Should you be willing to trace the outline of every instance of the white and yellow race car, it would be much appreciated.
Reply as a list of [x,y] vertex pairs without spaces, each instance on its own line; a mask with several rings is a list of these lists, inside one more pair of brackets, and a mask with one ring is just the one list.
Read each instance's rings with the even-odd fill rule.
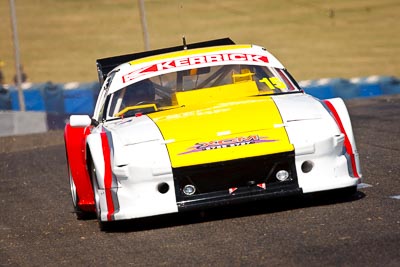
[[110,221],[137,218],[250,201],[272,197],[339,189],[350,189],[353,193],[361,179],[359,160],[348,111],[340,98],[320,100],[304,93],[282,64],[264,48],[256,45],[236,45],[228,38],[97,60],[99,76],[102,86],[92,118],[86,115],[72,115],[65,129],[65,140],[73,204],[79,218],[92,213],[96,214],[101,226]]

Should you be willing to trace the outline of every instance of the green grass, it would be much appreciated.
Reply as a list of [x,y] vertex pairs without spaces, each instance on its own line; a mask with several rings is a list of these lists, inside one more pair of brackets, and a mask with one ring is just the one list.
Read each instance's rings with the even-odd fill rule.
[[[400,0],[334,0],[330,1],[314,0],[269,1],[265,0],[242,1],[234,0],[145,0],[146,11],[151,49],[181,44],[181,36],[185,35],[189,43],[224,37],[230,37],[238,43],[252,43],[264,46],[282,61],[295,77],[300,80],[328,77],[340,77],[347,78],[374,75],[389,75],[400,76]],[[95,59],[115,55],[142,51],[144,47],[137,0],[16,0],[21,60],[31,82],[46,82],[93,81],[97,79]],[[6,62],[4,69],[6,82],[10,82],[15,72],[9,5],[9,1],[0,1],[0,58]]]

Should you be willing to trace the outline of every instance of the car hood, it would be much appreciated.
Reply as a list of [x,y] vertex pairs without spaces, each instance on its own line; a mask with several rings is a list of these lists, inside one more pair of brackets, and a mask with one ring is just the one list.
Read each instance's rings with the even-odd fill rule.
[[278,109],[284,123],[295,121],[309,120],[313,120],[322,119],[327,116],[326,110],[323,106],[320,101],[309,95],[305,94],[288,94],[286,95],[272,96],[273,99]]
[[276,96],[256,96],[228,102],[207,104],[200,104],[161,111],[138,117],[126,118],[120,121],[110,123],[107,127],[113,133],[116,149],[120,146],[128,146],[150,142],[158,142],[167,147],[172,167],[179,167],[231,160],[241,158],[292,151],[295,145],[304,139],[311,138],[310,136],[303,136],[299,133],[288,137],[287,127],[293,127],[293,123],[297,124],[305,120],[310,127],[314,127],[316,132],[328,114],[321,103],[310,96],[303,94],[291,94]]
[[150,114],[148,115],[158,127],[163,137],[168,149],[172,167],[181,167],[213,162],[218,162],[236,159],[290,151],[294,149],[287,136],[281,116],[275,103],[270,96],[256,96],[234,101],[204,105],[200,104],[192,106],[178,108]]

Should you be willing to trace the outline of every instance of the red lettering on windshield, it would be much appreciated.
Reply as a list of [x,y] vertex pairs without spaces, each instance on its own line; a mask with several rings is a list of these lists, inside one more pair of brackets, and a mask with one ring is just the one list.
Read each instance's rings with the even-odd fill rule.
[[225,62],[229,61],[234,62],[238,61],[242,62],[245,61],[250,62],[267,63],[269,62],[267,57],[262,55],[257,55],[241,53],[225,53],[223,54],[219,54],[200,56],[188,57],[165,61],[146,67],[138,69],[122,76],[123,83],[136,79],[142,75],[147,73],[165,70],[189,66],[195,66],[201,64],[213,63],[218,62]]

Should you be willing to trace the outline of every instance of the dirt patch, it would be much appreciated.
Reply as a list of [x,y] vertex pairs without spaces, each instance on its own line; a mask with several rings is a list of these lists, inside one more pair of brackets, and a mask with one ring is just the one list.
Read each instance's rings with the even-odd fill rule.
[[0,137],[0,153],[7,153],[34,149],[64,144],[63,133],[62,129],[55,131],[51,131],[44,133],[14,136]]

